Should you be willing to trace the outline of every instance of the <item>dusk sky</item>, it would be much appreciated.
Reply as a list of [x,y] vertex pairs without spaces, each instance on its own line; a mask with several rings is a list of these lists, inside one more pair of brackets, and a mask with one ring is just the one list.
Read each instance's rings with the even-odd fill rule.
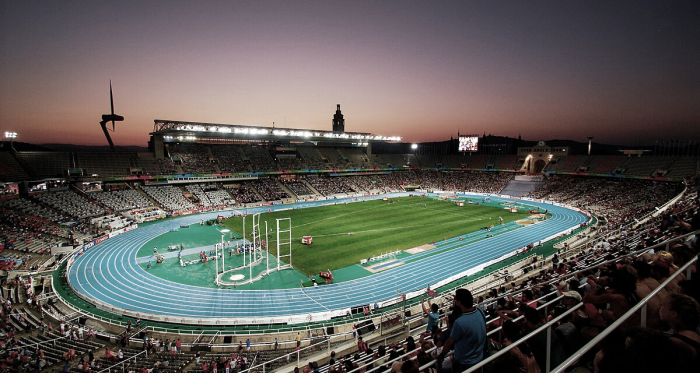
[[109,112],[109,80],[113,83],[115,112],[126,117],[111,135],[117,145],[146,145],[155,119],[279,127],[330,130],[336,104],[341,104],[347,131],[403,137],[405,142],[441,141],[467,133],[521,136],[529,140],[569,139],[585,142],[587,135],[602,143],[632,145],[651,144],[658,139],[700,139],[700,1],[202,1],[26,1],[0,0],[0,131],[17,131],[21,142],[107,145],[98,121]]

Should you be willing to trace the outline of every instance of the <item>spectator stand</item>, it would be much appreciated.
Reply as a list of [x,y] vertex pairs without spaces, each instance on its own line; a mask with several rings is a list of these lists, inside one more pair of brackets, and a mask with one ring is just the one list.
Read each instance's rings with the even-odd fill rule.
[[245,172],[249,172],[253,171],[250,163],[250,159],[244,154],[241,146],[233,144],[212,144],[210,148],[214,156],[218,159],[219,167],[222,172],[230,172],[234,173]]
[[[691,267],[697,263],[699,257],[695,256],[692,260],[686,263],[658,287],[632,307],[623,315],[606,328],[598,335],[577,351],[558,367],[554,367],[550,365],[551,357],[551,351],[547,350],[547,369],[544,371],[562,372],[577,363],[586,353],[594,348],[606,337],[626,322],[634,315],[638,312],[642,312],[641,319],[641,328],[646,327],[646,307],[650,300],[656,296],[663,289],[664,289],[679,276],[684,274],[689,278],[691,274]],[[585,304],[580,302],[574,307],[557,317],[546,323],[523,338],[504,349],[491,356],[465,372],[474,372],[487,365],[506,353],[513,348],[526,341],[540,332],[546,331],[548,336],[552,334],[552,327],[556,326],[558,322],[562,320],[583,306]],[[657,246],[660,247],[667,245],[665,241]],[[692,234],[700,233],[700,231],[691,233]],[[612,260],[611,263],[617,262]]]

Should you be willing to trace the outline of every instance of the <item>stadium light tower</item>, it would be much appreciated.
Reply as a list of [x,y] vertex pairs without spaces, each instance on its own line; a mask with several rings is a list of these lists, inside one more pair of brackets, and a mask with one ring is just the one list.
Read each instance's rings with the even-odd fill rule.
[[417,155],[418,144],[414,143],[412,144],[411,145],[411,149],[413,150],[414,158],[418,157],[417,156],[416,153]]
[[18,135],[17,132],[13,132],[5,131],[4,134],[5,139],[9,139],[11,146],[12,149],[14,149],[13,147],[13,143],[14,139],[16,139]]

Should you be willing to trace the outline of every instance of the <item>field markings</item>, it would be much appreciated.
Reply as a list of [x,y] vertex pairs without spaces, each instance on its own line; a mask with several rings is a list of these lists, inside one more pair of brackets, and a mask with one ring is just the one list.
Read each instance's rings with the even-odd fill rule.
[[308,222],[297,226],[292,225],[292,229],[305,226],[308,225],[314,224],[325,221],[332,220],[346,216],[375,209],[383,207],[382,205],[374,207],[363,209],[338,215],[324,219],[320,219],[315,221]]
[[[516,241],[530,242],[525,236],[536,234],[530,241],[543,235],[538,228],[525,227],[516,234],[508,232],[509,239],[494,237],[485,253],[480,250],[466,250],[452,254],[444,253],[434,259],[427,258],[425,263],[406,264],[383,274],[322,287],[305,289],[303,295],[299,289],[273,290],[239,290],[235,296],[231,296],[230,290],[205,289],[158,280],[136,265],[133,259],[136,249],[132,246],[145,244],[140,236],[150,235],[156,231],[184,220],[160,225],[156,228],[146,227],[108,241],[89,251],[78,259],[68,275],[80,291],[102,300],[101,294],[107,295],[108,303],[138,312],[153,312],[159,314],[180,314],[184,316],[208,318],[216,317],[253,317],[301,314],[300,310],[307,312],[315,310],[339,309],[365,303],[368,299],[387,299],[396,297],[397,283],[404,290],[408,291],[414,288],[424,288],[424,284],[443,279],[445,275],[463,271],[465,267],[490,259],[494,255],[510,250]],[[554,213],[553,219],[544,223],[541,227],[564,226],[577,222],[573,215],[562,213]],[[440,266],[439,273],[417,270],[434,264]],[[94,266],[92,276],[81,270],[81,263]],[[324,308],[320,308],[317,301],[310,302],[308,295],[323,300]],[[120,257],[106,256],[104,249],[114,249],[110,253],[119,253]],[[149,300],[148,305],[139,300],[146,295]],[[99,256],[99,261],[85,261]],[[121,267],[113,267],[116,262],[121,262]],[[120,268],[115,272],[108,268]],[[91,288],[100,293],[95,295]],[[263,293],[271,296],[263,298]],[[110,263],[103,263],[103,258]]]
[[[464,218],[459,221],[444,221],[431,224],[408,225],[408,226],[391,227],[380,229],[375,229],[359,231],[349,231],[319,235],[312,235],[315,237],[328,237],[344,235],[351,233],[355,234],[359,233],[378,232],[406,229],[410,229],[418,227],[433,226],[437,226],[449,224],[464,224],[470,222],[474,222],[482,220],[481,217],[472,217],[468,218]],[[298,225],[299,226],[292,226],[292,229],[314,224],[338,218],[345,216],[368,211],[383,207],[385,206],[379,206],[375,207],[359,210],[344,214],[337,215],[332,217],[317,220]],[[465,216],[467,214],[452,212],[449,213],[453,215]],[[293,239],[301,239],[304,235],[297,237],[293,237]],[[271,238],[270,242],[275,242],[275,240]]]
[[[313,237],[321,237],[344,236],[350,233],[354,234],[363,233],[382,232],[387,231],[416,228],[420,227],[445,225],[445,222],[438,222],[440,223],[412,225],[397,227],[390,227],[379,229],[373,229],[360,231],[344,232],[335,233],[323,235],[313,235]],[[296,239],[301,239],[301,237],[296,237]],[[275,242],[272,239],[271,242]]]

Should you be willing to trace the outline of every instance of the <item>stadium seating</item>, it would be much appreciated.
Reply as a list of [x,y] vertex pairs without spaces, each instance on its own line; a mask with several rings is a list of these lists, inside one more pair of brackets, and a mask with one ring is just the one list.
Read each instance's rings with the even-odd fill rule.
[[329,163],[323,160],[323,157],[320,152],[319,148],[313,147],[299,146],[297,149],[302,158],[309,168],[314,169],[325,169],[329,168]]
[[203,144],[185,143],[166,144],[167,145],[171,160],[178,160],[173,163],[178,163],[182,168],[184,172],[188,174],[207,173],[217,173],[219,171],[216,165],[216,161],[208,146]]
[[250,164],[250,160],[248,160],[242,150],[242,146],[231,144],[222,144],[218,145],[211,145],[210,148],[214,156],[218,159],[219,167],[222,172],[230,172],[234,173],[241,172],[248,172],[252,171]]
[[[688,188],[682,196],[683,186],[675,183],[645,180],[590,178],[554,175],[529,196],[568,204],[592,212],[602,222],[580,236],[572,236],[567,242],[580,244],[559,248],[560,266],[554,267],[551,256],[524,260],[510,266],[508,276],[490,275],[469,285],[486,312],[489,334],[496,343],[503,338],[503,315],[519,312],[518,304],[531,292],[542,317],[562,341],[564,334],[553,319],[567,316],[563,291],[578,291],[585,296],[586,286],[579,288],[580,280],[592,275],[597,281],[603,274],[637,261],[647,261],[653,265],[658,260],[651,256],[630,257],[629,251],[637,248],[642,255],[650,246],[689,232],[691,219],[697,214],[697,193]],[[185,196],[182,188],[174,186],[141,186],[144,192],[169,212],[232,206],[297,197],[302,198],[316,195],[339,196],[350,193],[382,193],[403,190],[402,186],[419,185],[424,189],[500,193],[514,175],[510,173],[472,171],[471,172],[425,170],[396,171],[384,174],[327,177],[306,175],[295,181],[281,180],[274,176],[254,181],[242,181],[229,185],[195,182],[183,187],[197,199],[199,207]],[[264,147],[233,145],[169,145],[168,150],[176,161],[141,158],[132,153],[123,153],[113,163],[104,162],[106,156],[86,153],[50,152],[21,152],[22,159],[38,174],[48,176],[62,175],[68,168],[79,168],[102,176],[123,174],[133,167],[141,167],[145,173],[157,174],[272,171],[288,168],[367,167],[368,161],[360,150],[352,149],[299,147],[295,156],[273,159]],[[33,198],[16,198],[2,202],[3,214],[0,223],[3,241],[13,243],[12,248],[6,248],[0,261],[0,269],[7,270],[41,265],[48,257],[40,254],[51,246],[63,244],[93,228],[125,221],[117,216],[107,215],[104,209],[82,194],[71,191],[37,195]],[[54,323],[75,313],[66,306],[44,303],[40,311],[24,304],[32,298],[22,282],[14,286],[8,282],[2,288],[3,302],[12,299],[12,308],[3,314],[3,331],[12,331],[18,351],[40,343],[48,367],[57,368],[63,365],[64,354],[72,347],[79,355],[92,351],[101,354],[105,345],[83,340],[67,341],[55,333],[37,333],[44,314]],[[697,174],[698,160],[691,157],[580,156],[564,156],[546,170],[572,172],[608,173],[619,168],[626,175],[648,177],[661,170],[674,177],[688,177]],[[517,167],[516,156],[477,155],[440,156],[390,155],[372,156],[372,163],[385,167],[403,167],[407,160],[415,159],[420,167],[431,168],[437,165],[478,169],[508,169]],[[147,360],[139,358],[139,341],[134,339],[129,347],[122,347],[128,365],[174,371],[202,372],[193,362],[193,352],[172,356],[162,353],[150,354]],[[88,196],[113,211],[153,206],[152,202],[137,190],[129,189],[92,193]],[[399,356],[381,364],[385,368],[408,352],[407,360],[426,357],[407,349],[408,340],[393,343],[368,335],[369,346],[376,351],[380,345]],[[358,372],[381,371],[374,362],[379,356],[357,353],[350,337],[344,359]],[[267,351],[246,356],[252,365],[266,364],[266,370],[287,365],[284,355],[295,351],[287,349],[275,353]],[[654,250],[672,253],[675,267],[680,268],[698,255],[696,251],[689,254],[680,241]],[[337,371],[339,367],[323,364],[329,357],[324,346],[321,352],[304,352],[301,357],[320,361],[320,372]],[[26,173],[16,161],[15,172],[4,168],[14,160],[0,153],[0,168],[11,177],[26,178]],[[582,343],[567,340],[562,343],[568,357],[581,350]],[[204,359],[229,358],[232,346],[220,346],[226,353],[206,353]],[[415,340],[420,340],[420,317],[408,318],[415,328],[410,333]],[[54,224],[69,220],[82,220],[76,231]],[[657,210],[675,197],[681,197],[665,212],[656,216]],[[47,286],[37,299],[47,300],[56,296]],[[588,356],[567,361],[571,366],[590,363]],[[439,299],[445,312],[449,312],[449,297]],[[104,367],[114,363],[98,356],[99,364]],[[629,333],[625,326],[611,325],[621,333]],[[109,331],[102,331],[106,339],[116,337]],[[165,358],[169,361],[167,370],[160,364]],[[433,366],[436,362],[430,359],[421,363]],[[534,333],[527,333],[521,338],[533,338]],[[74,361],[70,371],[78,371]],[[609,333],[608,329],[600,328],[600,333]],[[628,324],[637,322],[633,315]]]
[[71,191],[64,191],[64,192],[41,194],[35,195],[35,200],[47,205],[62,212],[66,215],[71,216],[77,219],[83,219],[100,215],[104,213],[104,209],[95,204],[91,203],[86,199]]
[[344,195],[356,191],[350,186],[341,178],[313,177],[309,177],[307,180],[310,185],[317,191],[321,194],[325,196],[331,196]]
[[242,148],[244,154],[250,161],[256,171],[278,171],[279,169],[278,165],[274,161],[267,150],[263,147],[259,146],[251,146],[249,145]]
[[6,151],[0,151],[0,180],[11,181],[18,181],[25,180],[29,178],[29,176],[22,167],[15,159],[11,153]]
[[64,177],[68,169],[72,169],[75,168],[70,159],[70,153],[68,152],[27,151],[20,151],[19,155],[39,177],[46,178]]
[[264,200],[249,183],[243,183],[225,187],[230,194],[231,194],[236,202],[241,204],[252,203],[258,202]]
[[148,199],[135,190],[131,189],[126,189],[122,190],[117,190],[93,193],[90,194],[90,198],[93,198],[100,203],[113,211],[117,212],[152,207],[153,205]]
[[185,186],[187,190],[195,195],[199,201],[201,207],[208,208],[215,207],[219,208],[226,207],[234,203],[234,201],[230,194],[224,190],[219,188],[216,184],[192,184]]
[[129,175],[129,169],[136,166],[135,158],[136,154],[132,152],[128,153],[114,152],[116,153],[96,153],[78,152],[76,155],[76,168],[80,168],[85,175],[116,176]]
[[155,186],[143,186],[142,189],[146,194],[152,198],[162,206],[170,211],[176,212],[184,210],[190,210],[196,208],[189,200],[185,198],[181,190],[177,187],[168,185],[170,186],[157,187]]
[[667,170],[673,163],[673,158],[663,157],[632,157],[622,166],[624,169],[624,174],[628,175],[643,176],[651,176],[658,170]]
[[270,201],[279,200],[283,199],[290,198],[290,196],[275,179],[259,179],[255,180],[250,183],[252,187],[256,189],[257,193],[262,196],[265,200]]
[[298,198],[304,198],[313,195],[313,193],[307,186],[304,180],[285,180],[281,180],[281,181],[285,187],[292,191]]

